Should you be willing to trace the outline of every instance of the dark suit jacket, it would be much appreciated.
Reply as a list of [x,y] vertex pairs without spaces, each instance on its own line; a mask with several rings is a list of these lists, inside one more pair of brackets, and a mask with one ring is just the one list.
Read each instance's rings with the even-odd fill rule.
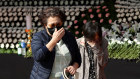
[[[42,30],[42,31],[35,33],[32,40],[31,45],[32,51],[34,62],[34,63],[30,77],[30,79],[49,79],[49,77],[51,73],[54,61],[55,55],[55,46],[54,48],[51,53],[46,46],[46,45],[51,39],[51,37],[47,34],[46,30]],[[69,50],[72,58],[71,63],[68,65],[72,65],[75,61],[76,62],[79,64],[80,67],[81,63],[81,57],[78,47],[77,43],[74,36],[69,32],[67,31],[65,31],[65,34],[62,39],[64,43],[65,43]]]

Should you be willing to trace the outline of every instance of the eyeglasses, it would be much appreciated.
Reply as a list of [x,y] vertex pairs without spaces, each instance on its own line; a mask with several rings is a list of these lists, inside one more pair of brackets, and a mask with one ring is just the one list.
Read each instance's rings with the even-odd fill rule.
[[51,28],[56,27],[61,27],[62,25],[61,21],[60,23],[52,23],[47,25]]

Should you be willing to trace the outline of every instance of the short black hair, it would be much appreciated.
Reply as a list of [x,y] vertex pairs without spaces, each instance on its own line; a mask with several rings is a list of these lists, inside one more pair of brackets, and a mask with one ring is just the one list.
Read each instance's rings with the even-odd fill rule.
[[64,11],[61,10],[57,7],[49,7],[46,9],[42,10],[42,11],[39,16],[39,19],[42,25],[44,26],[45,25],[46,26],[47,25],[47,21],[49,17],[56,17],[56,16],[60,18],[63,23],[66,19],[66,16],[64,12]]

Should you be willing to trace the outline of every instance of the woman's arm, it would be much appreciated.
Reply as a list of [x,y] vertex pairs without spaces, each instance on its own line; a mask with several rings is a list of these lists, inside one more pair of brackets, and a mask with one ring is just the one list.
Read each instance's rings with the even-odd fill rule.
[[68,66],[67,69],[70,73],[72,75],[73,75],[77,72],[76,71],[79,67],[78,63],[77,62],[73,62],[75,63],[71,66]]
[[47,47],[42,43],[44,43],[41,38],[41,35],[39,33],[35,33],[37,34],[34,34],[31,44],[32,52],[34,60],[39,61],[45,59],[50,53],[51,55],[51,53]]
[[71,40],[73,44],[72,47],[74,56],[75,55],[74,59],[72,63],[73,66],[75,62],[76,64],[77,62],[79,68],[81,65],[81,59],[80,48],[79,50],[78,45],[74,36],[73,35],[69,36],[71,37]]
[[54,32],[51,40],[45,45],[44,46],[43,42],[41,38],[41,34],[37,33],[34,35],[32,41],[31,46],[33,54],[33,58],[37,61],[39,61],[45,59],[48,55],[49,57],[49,54],[53,53],[51,52],[58,41],[64,36],[65,32],[64,28],[61,28],[61,29],[57,31],[57,29],[55,29],[55,32]]
[[70,39],[72,42],[72,47],[71,47],[73,50],[72,54],[73,53],[74,54],[74,58],[72,62],[71,66],[68,67],[68,69],[71,75],[72,73],[72,75],[75,74],[76,70],[81,66],[81,56],[80,51],[77,44],[75,37],[73,35],[69,36],[72,38]]

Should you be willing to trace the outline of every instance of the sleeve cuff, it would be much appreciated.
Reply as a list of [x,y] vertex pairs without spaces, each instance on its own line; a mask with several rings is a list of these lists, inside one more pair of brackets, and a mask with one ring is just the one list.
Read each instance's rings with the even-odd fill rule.
[[42,50],[45,54],[46,52],[50,53],[50,52],[46,46],[44,46],[43,45]]

